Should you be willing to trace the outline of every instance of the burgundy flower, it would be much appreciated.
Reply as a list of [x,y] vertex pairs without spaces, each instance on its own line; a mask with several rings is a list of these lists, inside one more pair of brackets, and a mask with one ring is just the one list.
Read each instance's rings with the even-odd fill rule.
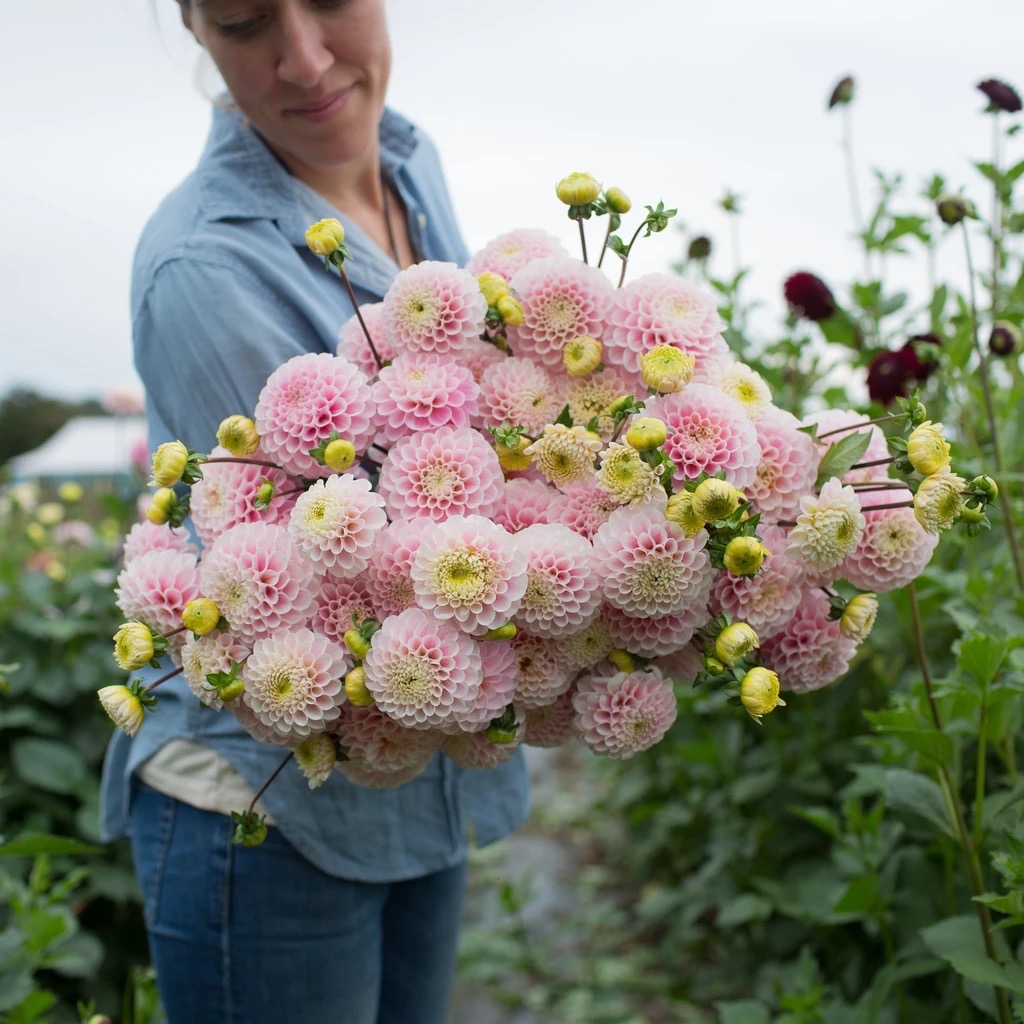
[[910,345],[896,351],[882,351],[875,355],[868,367],[867,383],[870,399],[882,405],[889,405],[896,397],[906,397],[912,382],[917,379],[923,365]]
[[995,79],[989,79],[979,83],[977,87],[989,100],[988,112],[994,112],[1003,111],[1009,113],[1016,113],[1022,109],[1022,101],[1016,90],[1008,84]]
[[929,378],[938,367],[938,355],[936,349],[942,346],[944,340],[933,331],[911,336],[902,348],[911,350],[918,362],[918,367],[914,375],[918,382],[923,382]]
[[840,105],[848,104],[853,100],[855,83],[852,76],[846,76],[839,81],[835,86],[831,94],[828,105],[828,110]]
[[784,283],[784,294],[787,302],[795,314],[816,322],[828,319],[836,312],[835,300],[828,286],[817,276],[809,272],[802,271],[793,274]]
[[1015,324],[1007,321],[998,321],[993,325],[989,340],[989,349],[992,354],[999,357],[1010,357],[1020,347],[1022,338],[1021,331]]

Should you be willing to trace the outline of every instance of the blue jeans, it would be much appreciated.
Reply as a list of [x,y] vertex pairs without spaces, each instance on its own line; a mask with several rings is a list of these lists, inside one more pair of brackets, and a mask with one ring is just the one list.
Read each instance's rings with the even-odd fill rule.
[[299,855],[273,827],[261,847],[249,848],[231,845],[231,822],[224,815],[203,811],[137,783],[132,805],[132,848],[143,896],[152,957],[169,1024],[429,1024],[444,1024],[453,980],[457,938],[465,881],[465,864],[421,878],[395,883],[361,883],[328,876]]

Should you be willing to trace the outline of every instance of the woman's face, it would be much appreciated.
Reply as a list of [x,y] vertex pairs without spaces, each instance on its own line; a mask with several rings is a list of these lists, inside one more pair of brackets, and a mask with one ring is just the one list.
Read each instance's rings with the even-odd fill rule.
[[306,168],[326,169],[356,159],[371,150],[383,107],[390,68],[390,45],[382,0],[191,0],[183,15],[186,24],[213,59],[239,109],[293,172]]

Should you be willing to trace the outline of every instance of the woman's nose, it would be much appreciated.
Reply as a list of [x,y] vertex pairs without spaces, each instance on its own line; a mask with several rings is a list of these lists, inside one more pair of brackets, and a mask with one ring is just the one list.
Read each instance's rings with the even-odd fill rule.
[[277,72],[281,79],[305,88],[311,88],[316,85],[335,59],[326,42],[323,26],[315,15],[303,11],[296,6],[287,9],[282,13],[279,54]]

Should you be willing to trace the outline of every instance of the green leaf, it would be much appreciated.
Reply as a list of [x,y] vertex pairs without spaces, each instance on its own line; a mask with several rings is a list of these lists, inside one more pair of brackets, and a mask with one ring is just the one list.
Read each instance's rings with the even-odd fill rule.
[[871,437],[869,432],[850,434],[831,444],[820,462],[815,488],[819,488],[832,477],[841,479],[861,458],[869,445]]
[[878,732],[896,738],[908,748],[939,764],[947,765],[952,762],[954,752],[953,743],[949,736],[936,730],[932,725],[921,721],[911,709],[888,709],[878,712],[865,712],[865,716]]
[[952,837],[953,831],[949,821],[945,803],[940,787],[930,777],[904,769],[894,768],[886,771],[886,802],[888,807],[895,811],[918,816],[930,822],[946,835]]
[[722,905],[716,918],[717,926],[724,928],[737,927],[753,921],[759,921],[767,919],[772,914],[772,905],[767,899],[752,893],[743,893]]
[[880,901],[878,876],[874,874],[861,876],[852,880],[840,899],[833,907],[833,914],[856,917],[870,917],[873,909],[878,906]]
[[771,1014],[768,1008],[762,1003],[752,1000],[740,1000],[742,1001],[715,1002],[715,1009],[719,1015],[717,1024],[771,1024]]
[[853,349],[859,349],[862,342],[862,336],[860,330],[855,321],[840,309],[833,315],[824,320],[819,321],[818,325],[826,341],[833,344],[840,344]]
[[950,964],[957,972],[967,979],[988,985],[1003,987],[1019,995],[1024,995],[1024,967],[1015,962],[1000,964],[990,958],[986,953],[977,918],[971,915],[960,915],[945,919],[923,929],[920,934],[926,946],[934,953]]
[[12,746],[14,771],[23,782],[49,792],[64,795],[77,795],[86,793],[92,786],[89,769],[84,759],[77,751],[65,744],[58,741],[28,737],[17,740]]
[[929,307],[930,323],[933,328],[940,323],[944,312],[948,294],[948,289],[946,285],[940,285],[935,289]]
[[1008,652],[1008,642],[1004,636],[983,635],[977,634],[960,641],[957,663],[962,670],[971,675],[979,687],[985,688],[995,679]]
[[93,855],[102,852],[100,847],[81,842],[75,839],[34,832],[25,832],[7,842],[0,841],[0,857],[35,857],[41,855],[62,856]]
[[569,405],[567,403],[561,411],[555,423],[571,428],[573,425],[573,420]]

